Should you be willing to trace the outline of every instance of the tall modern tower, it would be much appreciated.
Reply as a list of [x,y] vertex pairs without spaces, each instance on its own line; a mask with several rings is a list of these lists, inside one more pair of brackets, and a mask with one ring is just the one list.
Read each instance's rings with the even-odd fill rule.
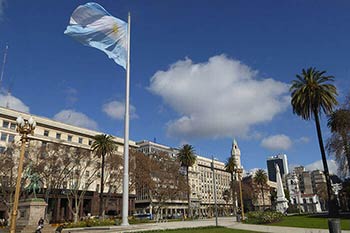
[[236,140],[234,139],[233,139],[231,151],[231,157],[233,157],[235,159],[237,167],[240,168],[242,168],[241,163],[241,158],[240,160],[241,154],[241,153]]
[[267,159],[267,163],[268,177],[270,181],[276,182],[276,164],[278,164],[280,171],[281,176],[283,179],[283,176],[289,173],[288,166],[287,155],[285,154],[281,154],[274,156],[270,157]]

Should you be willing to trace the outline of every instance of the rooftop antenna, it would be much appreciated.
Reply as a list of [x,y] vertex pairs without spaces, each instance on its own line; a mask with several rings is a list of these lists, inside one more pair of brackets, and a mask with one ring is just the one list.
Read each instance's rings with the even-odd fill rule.
[[8,49],[8,45],[6,44],[5,52],[4,54],[2,67],[1,71],[0,80],[0,90],[1,92],[1,87],[3,79],[4,72],[6,61]]

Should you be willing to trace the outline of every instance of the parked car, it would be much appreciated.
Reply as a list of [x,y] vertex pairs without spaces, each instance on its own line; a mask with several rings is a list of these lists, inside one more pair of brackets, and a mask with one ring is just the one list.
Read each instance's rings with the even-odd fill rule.
[[143,213],[145,214],[134,214],[134,218],[139,219],[147,219],[151,220],[152,218],[152,214],[148,213]]

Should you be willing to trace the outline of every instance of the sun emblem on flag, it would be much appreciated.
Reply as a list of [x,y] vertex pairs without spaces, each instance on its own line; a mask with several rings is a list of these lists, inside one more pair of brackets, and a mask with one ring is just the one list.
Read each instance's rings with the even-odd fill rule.
[[118,25],[116,24],[114,24],[112,29],[114,33],[118,33]]

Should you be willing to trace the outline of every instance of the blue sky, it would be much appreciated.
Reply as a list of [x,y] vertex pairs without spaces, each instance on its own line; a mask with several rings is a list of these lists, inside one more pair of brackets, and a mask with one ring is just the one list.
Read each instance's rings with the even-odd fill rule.
[[[350,34],[350,2],[346,1],[230,1],[174,1],[111,1],[96,1],[103,6],[114,16],[126,20],[129,10],[132,16],[131,43],[131,97],[132,113],[130,138],[136,141],[145,139],[172,146],[178,146],[184,143],[193,144],[198,154],[209,157],[213,155],[223,161],[229,156],[232,139],[236,138],[241,149],[243,166],[247,169],[256,168],[266,168],[266,157],[280,153],[286,153],[290,164],[303,164],[313,168],[321,165],[314,122],[307,122],[292,114],[289,99],[289,84],[302,69],[313,66],[335,76],[341,102],[350,90],[349,68]],[[88,1],[39,1],[0,0],[0,54],[2,58],[6,43],[9,48],[0,98],[1,106],[9,102],[11,107],[74,124],[95,129],[118,136],[123,136],[123,110],[125,71],[100,51],[82,45],[63,34],[73,10]],[[330,137],[323,118],[324,138]],[[330,163],[334,171],[334,162]]]

